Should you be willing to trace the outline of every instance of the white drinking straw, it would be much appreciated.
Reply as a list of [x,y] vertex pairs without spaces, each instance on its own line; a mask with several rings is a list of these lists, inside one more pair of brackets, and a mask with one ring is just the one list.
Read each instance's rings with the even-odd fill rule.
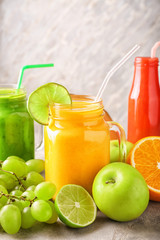
[[151,58],[155,58],[156,56],[156,51],[159,46],[160,46],[160,41],[159,41],[155,43],[151,50]]
[[141,46],[136,44],[121,60],[114,66],[111,69],[107,74],[101,86],[95,99],[95,102],[100,100],[100,98],[101,98],[104,91],[112,75],[127,61]]

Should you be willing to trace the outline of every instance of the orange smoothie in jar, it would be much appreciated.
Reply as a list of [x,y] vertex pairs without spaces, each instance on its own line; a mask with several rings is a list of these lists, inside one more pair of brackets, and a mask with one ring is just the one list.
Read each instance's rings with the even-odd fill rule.
[[91,195],[93,181],[95,176],[102,167],[109,163],[110,155],[110,139],[109,128],[104,120],[103,107],[102,101],[94,102],[92,97],[76,95],[72,95],[72,105],[68,106],[55,104],[51,110],[51,115],[49,125],[45,127],[44,131],[45,149],[45,171],[46,181],[51,181],[57,186],[57,193],[63,185],[70,184],[77,184],[83,186]]

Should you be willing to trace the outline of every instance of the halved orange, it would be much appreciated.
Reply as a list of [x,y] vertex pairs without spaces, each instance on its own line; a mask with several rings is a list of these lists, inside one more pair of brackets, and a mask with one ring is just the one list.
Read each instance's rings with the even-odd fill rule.
[[144,178],[148,186],[150,193],[150,200],[156,201],[160,201],[160,137],[156,136],[147,137],[140,140],[136,143],[135,144],[128,157],[127,162],[130,164],[140,172]]

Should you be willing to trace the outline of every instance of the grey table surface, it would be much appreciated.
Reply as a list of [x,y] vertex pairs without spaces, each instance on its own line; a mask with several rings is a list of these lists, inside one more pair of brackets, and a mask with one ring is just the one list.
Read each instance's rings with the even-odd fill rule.
[[20,230],[18,234],[13,235],[9,235],[1,231],[0,232],[0,239],[6,240],[15,239],[19,240],[23,239],[40,240],[44,239],[47,240],[54,239],[58,240],[63,239],[63,240],[68,239],[73,240],[71,239],[76,239],[91,240],[89,239],[101,240],[105,239],[110,240],[142,240],[149,239],[156,240],[160,239],[160,204],[155,202],[150,202],[148,207],[144,213],[137,219],[133,221],[127,222],[116,222],[109,219],[99,211],[95,222],[91,225],[85,228],[81,229],[72,229],[67,227],[62,223],[58,219],[58,222],[54,224],[50,225],[43,223],[39,223],[31,228],[27,230]]

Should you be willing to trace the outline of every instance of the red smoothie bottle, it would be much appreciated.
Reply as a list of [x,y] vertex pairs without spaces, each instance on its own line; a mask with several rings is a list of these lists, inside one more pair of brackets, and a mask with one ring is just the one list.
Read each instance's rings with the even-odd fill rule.
[[149,136],[160,136],[160,91],[159,87],[158,66],[158,58],[154,57],[153,58],[149,57],[136,57],[134,65],[135,66],[134,73],[133,81],[128,100],[128,141],[135,143],[140,139]]

